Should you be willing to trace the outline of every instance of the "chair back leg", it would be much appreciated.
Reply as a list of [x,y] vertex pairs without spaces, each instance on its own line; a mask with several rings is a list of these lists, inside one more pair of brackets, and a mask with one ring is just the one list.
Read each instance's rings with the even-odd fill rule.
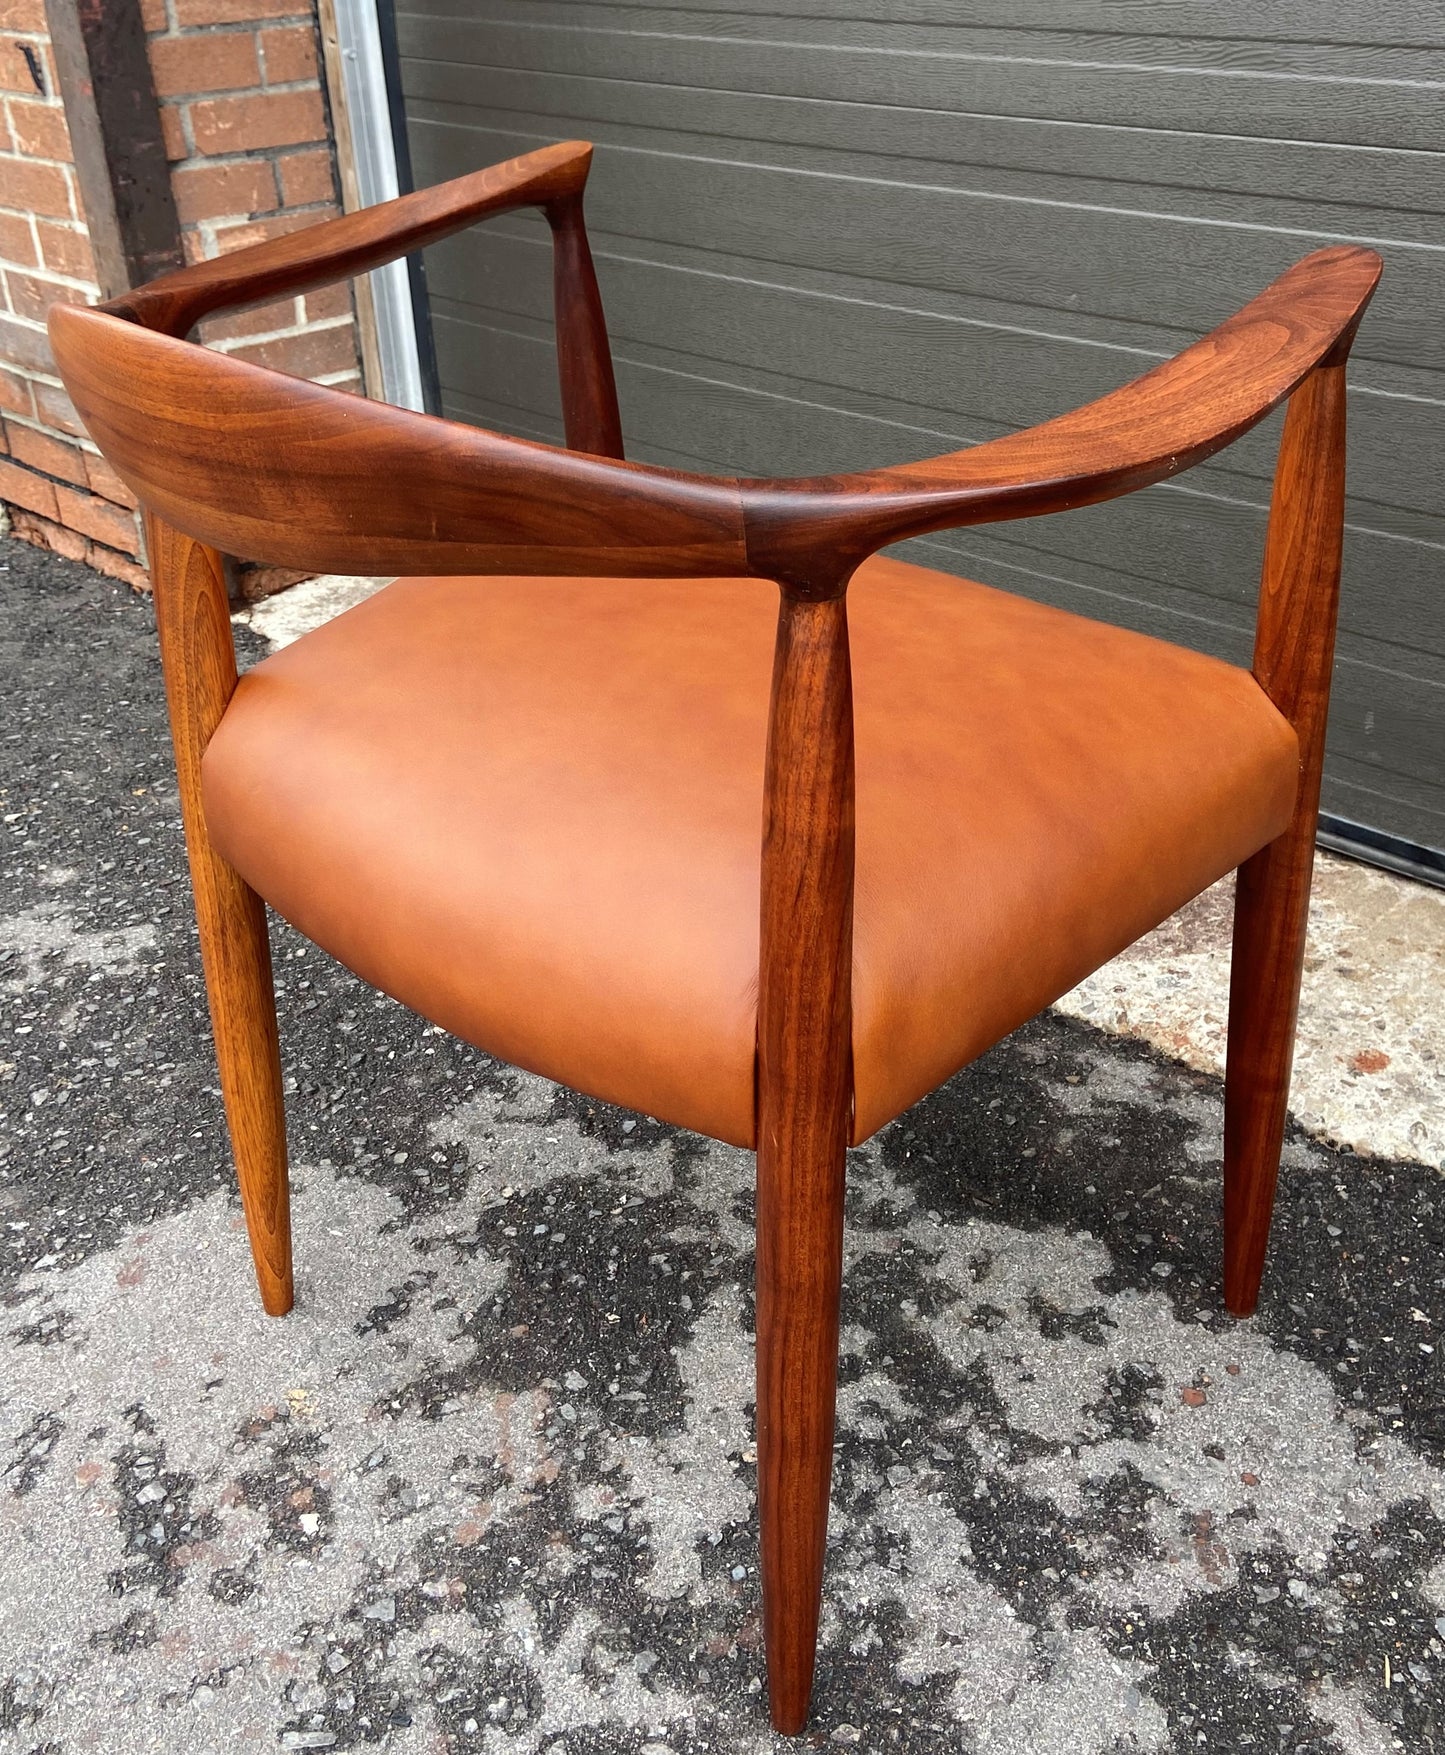
[[211,846],[202,809],[200,760],[235,688],[237,677],[222,559],[218,553],[148,516],[146,525],[158,629],[190,870],[220,1081],[255,1269],[264,1308],[270,1315],[284,1315],[294,1303],[287,1158],[276,1010],[264,903]]
[[852,707],[845,601],[798,602],[784,596],[780,616],[768,750],[763,852],[761,976],[759,1013],[756,1321],[758,1481],[766,1655],[772,1723],[783,1734],[799,1733],[805,1725],[813,1678],[831,1484],[841,1285],[845,1156],[851,1121],[851,984],[854,815]]
[[1291,399],[1277,464],[1259,606],[1254,663],[1255,677],[1297,733],[1302,767],[1294,814],[1287,831],[1241,866],[1237,875],[1226,1071],[1224,1166],[1225,1300],[1234,1315],[1249,1316],[1257,1303],[1272,1215],[1285,1125],[1306,935],[1340,580],[1344,506],[1345,368],[1349,340],[1307,378]]

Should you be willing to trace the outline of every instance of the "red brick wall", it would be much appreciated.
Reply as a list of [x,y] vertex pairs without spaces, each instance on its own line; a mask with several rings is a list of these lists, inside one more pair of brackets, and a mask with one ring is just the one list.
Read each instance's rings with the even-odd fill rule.
[[85,301],[99,297],[41,0],[0,0],[0,495],[16,533],[139,582],[139,539],[131,496],[83,435],[51,362],[44,331],[45,312],[56,299]]
[[[0,0],[0,494],[15,533],[143,585],[141,542],[132,498],[87,439],[56,376],[44,336],[45,313],[55,300],[90,301],[99,294],[41,0]],[[140,0],[187,259],[198,260],[313,223],[339,210],[327,113],[319,76],[314,5],[307,0]],[[348,390],[361,386],[350,288],[342,285],[206,324],[201,332],[210,346]]]

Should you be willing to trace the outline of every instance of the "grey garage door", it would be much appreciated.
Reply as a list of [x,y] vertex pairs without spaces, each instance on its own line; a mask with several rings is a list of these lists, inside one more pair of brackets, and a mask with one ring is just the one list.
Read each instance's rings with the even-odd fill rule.
[[[1216,323],[1293,260],[1326,241],[1366,240],[1386,256],[1387,276],[1354,354],[1347,573],[1324,808],[1339,818],[1437,850],[1445,847],[1445,13],[1431,0],[894,0],[865,7],[859,0],[680,0],[666,7],[555,0],[398,0],[399,67],[415,181],[424,185],[552,140],[583,136],[599,145],[588,204],[631,456],[685,467],[753,473],[812,473],[926,456],[1040,420],[1123,382]],[[915,559],[1246,662],[1278,417],[1222,458],[1174,483],[1105,507],[911,544]],[[545,228],[519,217],[447,242],[427,261],[444,412],[521,434],[558,438]]]

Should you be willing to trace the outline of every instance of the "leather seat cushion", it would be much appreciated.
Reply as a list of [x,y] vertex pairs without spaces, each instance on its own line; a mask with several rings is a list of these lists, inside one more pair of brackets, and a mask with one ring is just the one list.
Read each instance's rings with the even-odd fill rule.
[[[295,926],[373,984],[490,1053],[599,1097],[741,1144],[753,1143],[762,770],[778,590],[754,579],[406,578],[272,656],[244,676],[203,761],[205,813],[217,849]],[[855,1139],[863,1139],[1284,829],[1299,770],[1296,736],[1245,670],[969,582],[879,557],[861,568],[849,592],[858,756],[854,993]]]

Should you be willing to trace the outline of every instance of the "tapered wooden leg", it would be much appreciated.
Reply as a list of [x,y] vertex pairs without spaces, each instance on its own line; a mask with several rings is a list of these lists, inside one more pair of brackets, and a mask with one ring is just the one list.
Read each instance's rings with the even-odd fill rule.
[[1253,674],[1298,735],[1301,776],[1292,820],[1286,832],[1238,868],[1226,1076],[1224,1176],[1225,1300],[1234,1315],[1248,1316],[1257,1303],[1268,1239],[1285,1125],[1306,934],[1338,602],[1343,532],[1346,339],[1334,356],[1310,375],[1291,398],[1275,476],[1256,633]]
[[273,1317],[287,1314],[294,1302],[287,1151],[274,991],[265,912],[261,900],[234,871],[207,848],[191,857],[196,909],[220,1081],[251,1250],[263,1307]]
[[1225,1301],[1235,1316],[1251,1315],[1257,1302],[1269,1234],[1287,1113],[1314,847],[1314,823],[1301,823],[1247,861],[1237,873],[1226,1077],[1224,1173]]
[[843,600],[799,604],[785,599],[780,619],[770,727],[764,828],[759,1049],[757,1229],[757,1434],[765,1637],[772,1725],[786,1735],[804,1729],[812,1687],[830,1494],[838,1344],[845,1156],[850,1122],[853,821],[853,742],[846,620]]
[[759,1501],[765,1634],[772,1722],[778,1731],[791,1735],[804,1729],[812,1687],[829,1507],[834,1433],[843,1226],[844,1142],[830,1129],[811,1140],[799,1139],[760,1151],[758,1185],[757,1378]]
[[147,534],[181,805],[220,1081],[262,1305],[270,1315],[283,1315],[293,1306],[293,1291],[286,1142],[274,990],[264,905],[240,876],[212,849],[206,827],[200,788],[200,760],[236,685],[236,670],[221,556],[148,516]]

